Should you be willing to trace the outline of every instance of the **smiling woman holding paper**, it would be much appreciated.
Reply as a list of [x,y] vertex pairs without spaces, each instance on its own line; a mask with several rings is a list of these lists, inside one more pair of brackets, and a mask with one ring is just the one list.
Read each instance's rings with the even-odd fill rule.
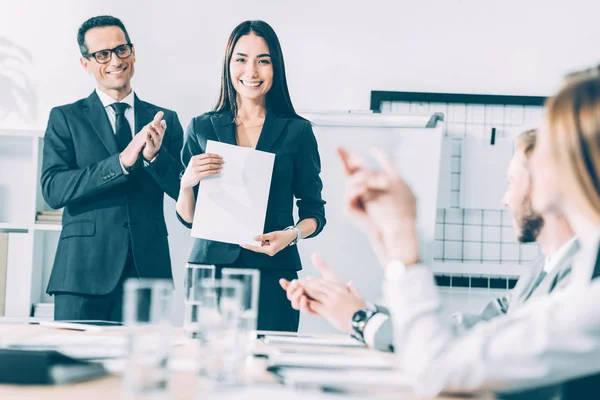
[[[195,263],[216,265],[218,277],[222,268],[251,268],[261,270],[258,318],[258,330],[298,331],[299,313],[292,309],[278,282],[281,277],[290,280],[297,278],[297,271],[302,268],[296,244],[298,240],[316,236],[325,226],[324,202],[321,196],[320,159],[316,140],[310,123],[295,112],[289,95],[282,52],[277,36],[271,27],[263,21],[246,21],[237,26],[230,35],[223,63],[220,97],[214,110],[194,118],[189,125],[181,157],[187,168],[181,179],[180,193],[176,208],[180,221],[189,228],[203,216],[201,208],[196,214],[196,201],[201,181],[209,177],[220,179],[219,175],[228,161],[217,154],[207,153],[207,141],[214,141],[275,154],[263,234],[257,231],[254,240],[262,245],[236,244],[235,239],[218,241],[202,236],[196,239],[189,261]],[[292,212],[294,196],[297,200],[299,221],[295,226]],[[228,236],[230,226],[224,219],[218,237]]]

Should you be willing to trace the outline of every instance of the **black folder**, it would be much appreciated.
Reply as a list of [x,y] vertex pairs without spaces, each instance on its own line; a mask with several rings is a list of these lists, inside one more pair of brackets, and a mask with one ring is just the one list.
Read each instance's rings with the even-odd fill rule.
[[53,350],[41,350],[0,349],[0,384],[46,385],[67,383],[83,381],[108,375],[103,365],[74,359]]

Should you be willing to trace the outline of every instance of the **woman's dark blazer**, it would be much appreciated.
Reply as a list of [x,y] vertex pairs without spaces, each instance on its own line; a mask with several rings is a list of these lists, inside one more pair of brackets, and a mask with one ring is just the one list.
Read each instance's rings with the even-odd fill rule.
[[[314,218],[317,222],[317,229],[310,237],[315,236],[321,232],[326,223],[324,207],[325,202],[321,196],[323,186],[319,175],[321,168],[317,143],[310,122],[299,118],[289,118],[276,115],[269,110],[266,116],[261,134],[255,149],[276,154],[263,233],[281,230],[294,224],[293,213],[293,198],[297,198],[299,220]],[[196,239],[189,259],[189,263],[210,264],[230,264],[242,256],[242,262],[245,266],[256,268],[298,270],[302,268],[297,246],[288,246],[272,257],[243,249],[239,245],[200,239]],[[193,118],[187,129],[182,155],[183,164],[187,166],[192,156],[204,153],[209,140],[236,145],[236,133],[232,112],[211,112]],[[179,218],[188,228],[192,227]]]

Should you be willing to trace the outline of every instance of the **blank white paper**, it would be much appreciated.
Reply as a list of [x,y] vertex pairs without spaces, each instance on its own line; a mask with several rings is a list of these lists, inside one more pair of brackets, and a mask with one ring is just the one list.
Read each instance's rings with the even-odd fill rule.
[[514,142],[504,139],[497,139],[492,146],[489,139],[466,137],[462,142],[461,162],[460,207],[466,209],[505,210],[502,200],[506,189],[506,172],[513,153]]
[[399,371],[395,370],[332,370],[297,368],[284,368],[277,373],[283,377],[284,382],[288,385],[300,385],[324,387],[347,388],[368,388],[368,387],[381,389],[385,388],[404,389],[410,389],[411,383],[407,375],[403,374]]
[[298,336],[288,336],[268,335],[264,337],[264,341],[266,344],[277,345],[296,345],[319,346],[348,347],[354,347],[361,348],[365,347],[365,344],[347,335],[339,335],[339,337],[326,337],[318,336],[314,337]]
[[269,367],[276,367],[310,368],[319,369],[365,369],[388,370],[393,368],[393,360],[389,355],[381,354],[376,354],[365,356],[356,357],[356,356],[324,354],[316,355],[312,353],[274,353],[269,355]]
[[275,156],[274,154],[253,149],[212,141],[207,141],[206,153],[218,154],[223,157],[224,165],[221,174],[202,180],[199,187],[191,236],[204,239],[235,244],[258,244],[252,238],[263,233]]

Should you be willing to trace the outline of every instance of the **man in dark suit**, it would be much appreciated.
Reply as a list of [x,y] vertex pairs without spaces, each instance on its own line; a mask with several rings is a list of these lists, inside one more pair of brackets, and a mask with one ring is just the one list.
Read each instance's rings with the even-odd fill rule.
[[179,190],[179,175],[183,168],[179,160],[183,139],[183,130],[175,112],[141,101],[132,90],[130,82],[134,72],[135,49],[123,24],[119,19],[107,15],[88,19],[79,29],[78,36],[82,65],[97,81],[97,88],[88,98],[52,109],[44,141],[41,185],[44,198],[53,209],[64,208],[61,234],[47,291],[55,296],[55,320],[98,319],[120,321],[122,317],[123,282],[130,277],[172,279],[170,258],[163,209],[164,192],[176,200]]

